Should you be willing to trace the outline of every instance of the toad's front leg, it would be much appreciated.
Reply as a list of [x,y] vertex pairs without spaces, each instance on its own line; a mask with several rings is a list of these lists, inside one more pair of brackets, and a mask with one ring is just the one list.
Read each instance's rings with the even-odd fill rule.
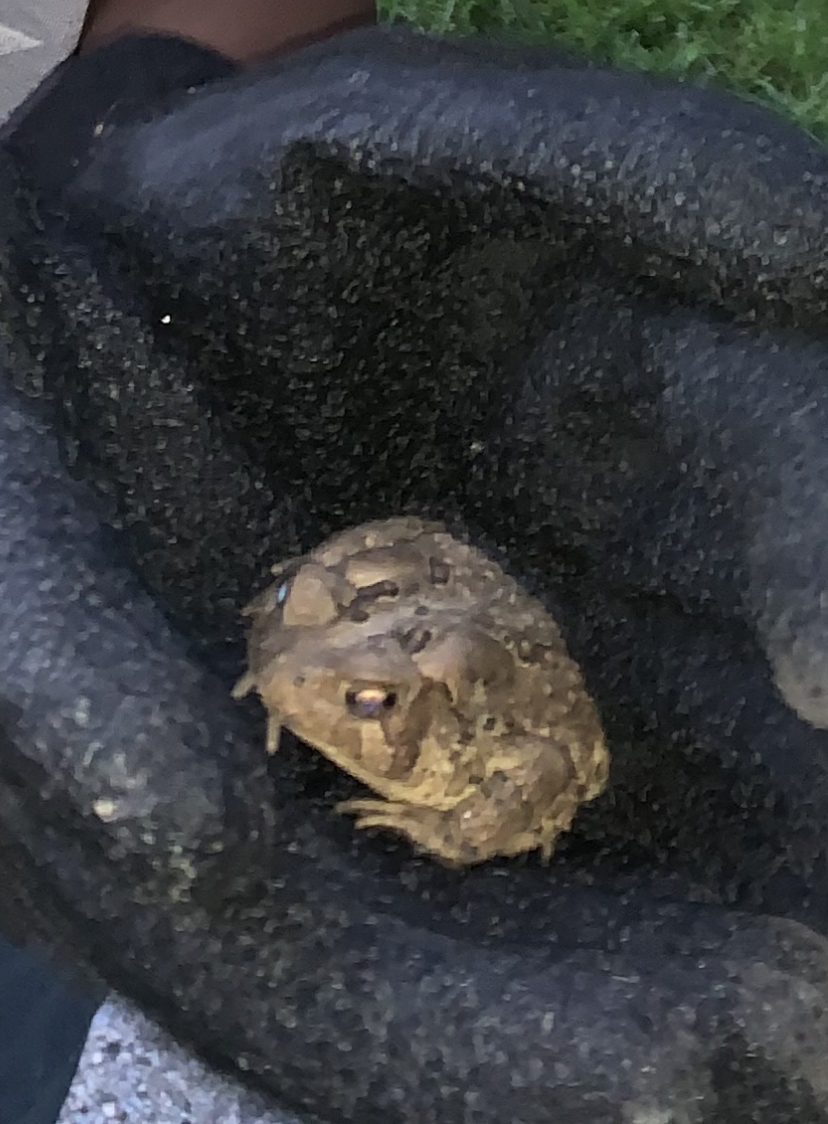
[[391,830],[404,835],[417,847],[434,855],[449,865],[463,865],[476,860],[464,857],[457,845],[447,819],[451,814],[427,807],[377,799],[354,799],[339,804],[336,810],[357,816],[356,827],[360,829],[374,828]]
[[416,805],[370,799],[348,801],[339,805],[337,810],[357,815],[357,829],[374,828],[392,830],[405,836],[418,848],[430,854],[449,866],[464,866],[478,863],[502,853],[515,853],[508,847],[513,838],[514,822],[507,823],[505,831],[501,822],[502,810],[494,807],[484,793],[475,793],[453,809],[444,811]]
[[569,829],[580,804],[596,796],[606,780],[605,756],[596,749],[594,775],[575,768],[570,754],[559,750],[547,740],[525,737],[512,740],[507,751],[491,760],[487,776],[452,809],[444,811],[416,805],[372,799],[347,801],[339,810],[358,815],[358,828],[384,828],[402,833],[416,845],[452,866],[473,865],[499,855],[511,856],[538,848],[548,860],[559,835]]

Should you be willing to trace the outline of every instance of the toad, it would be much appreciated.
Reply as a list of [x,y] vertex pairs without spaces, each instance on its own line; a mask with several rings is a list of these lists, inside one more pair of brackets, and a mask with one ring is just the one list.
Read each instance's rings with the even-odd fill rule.
[[308,554],[273,567],[274,582],[243,611],[250,619],[247,671],[233,690],[237,699],[255,689],[268,712],[267,751],[275,752],[285,727],[363,783],[379,798],[350,799],[338,809],[356,816],[357,827],[390,829],[448,865],[459,866],[538,849],[548,859],[560,834],[568,830],[580,805],[595,798],[607,784],[609,757],[596,707],[550,613],[487,555],[451,535],[443,525],[406,517],[368,523],[334,536]]

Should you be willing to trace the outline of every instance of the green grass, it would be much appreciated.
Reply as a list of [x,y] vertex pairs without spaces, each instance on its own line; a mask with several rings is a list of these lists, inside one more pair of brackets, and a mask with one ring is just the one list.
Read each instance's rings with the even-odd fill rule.
[[556,41],[606,63],[629,65],[707,83],[723,85],[776,109],[828,142],[828,0],[380,0],[385,17],[403,17],[423,28],[444,33],[486,32],[504,34],[524,42],[537,43]]

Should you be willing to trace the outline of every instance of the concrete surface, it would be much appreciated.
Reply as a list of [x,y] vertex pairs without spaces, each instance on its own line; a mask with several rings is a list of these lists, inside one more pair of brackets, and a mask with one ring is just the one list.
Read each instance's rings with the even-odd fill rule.
[[227,1081],[209,1070],[175,1043],[170,1037],[124,1001],[113,997],[97,1013],[73,1084],[58,1124],[167,1124],[297,1124],[294,1120],[271,1112],[258,1096]]
[[52,68],[69,55],[77,42],[87,7],[87,0],[0,0],[0,124]]

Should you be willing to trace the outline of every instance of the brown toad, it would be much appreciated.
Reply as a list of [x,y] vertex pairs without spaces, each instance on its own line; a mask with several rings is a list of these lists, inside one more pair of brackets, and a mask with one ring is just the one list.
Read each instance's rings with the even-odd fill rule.
[[269,713],[268,750],[275,753],[283,725],[383,798],[349,800],[338,808],[357,815],[357,827],[391,828],[452,866],[538,849],[548,858],[558,835],[569,829],[578,807],[598,795],[607,782],[609,758],[597,712],[553,618],[491,559],[450,535],[442,525],[408,517],[365,524],[333,537],[306,556],[275,567],[276,582],[250,604],[249,669],[233,691],[238,698],[255,688]]

